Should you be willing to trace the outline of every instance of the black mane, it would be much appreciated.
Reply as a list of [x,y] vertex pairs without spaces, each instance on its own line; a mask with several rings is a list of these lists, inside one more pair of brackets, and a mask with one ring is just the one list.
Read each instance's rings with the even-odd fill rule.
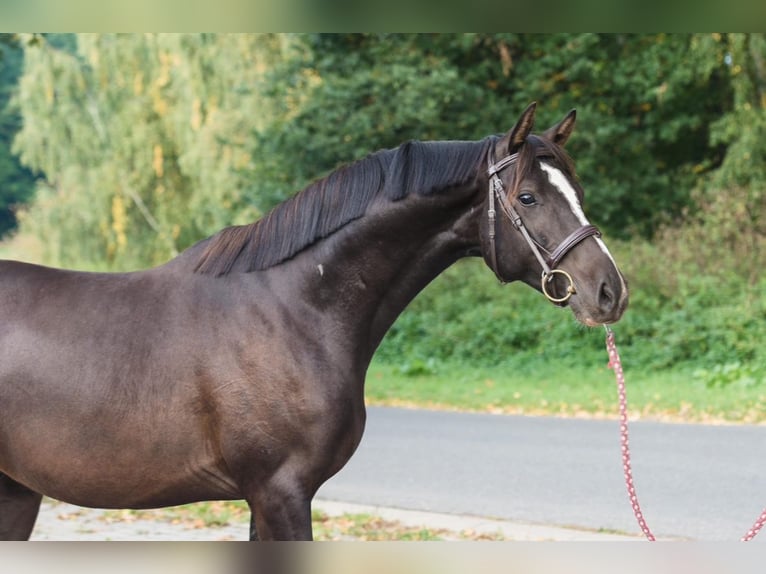
[[394,149],[376,152],[363,159],[334,171],[277,206],[265,216],[252,224],[225,228],[210,239],[195,268],[195,272],[217,276],[228,274],[235,266],[247,272],[266,269],[281,263],[363,215],[375,199],[381,196],[390,201],[397,201],[413,193],[427,195],[451,186],[463,184],[477,174],[477,170],[486,157],[487,147],[497,139],[491,137],[477,142],[408,142]]

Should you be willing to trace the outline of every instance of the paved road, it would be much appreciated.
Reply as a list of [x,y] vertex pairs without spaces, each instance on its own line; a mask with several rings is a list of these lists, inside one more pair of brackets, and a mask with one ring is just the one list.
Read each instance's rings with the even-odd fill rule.
[[[369,408],[367,430],[358,451],[344,469],[321,488],[318,496],[324,499],[435,512],[476,515],[529,523],[639,533],[627,499],[622,473],[617,422],[423,411],[388,408]],[[634,478],[641,504],[650,527],[659,539],[677,537],[706,540],[739,540],[766,506],[766,427],[689,425],[634,422],[630,423]]]

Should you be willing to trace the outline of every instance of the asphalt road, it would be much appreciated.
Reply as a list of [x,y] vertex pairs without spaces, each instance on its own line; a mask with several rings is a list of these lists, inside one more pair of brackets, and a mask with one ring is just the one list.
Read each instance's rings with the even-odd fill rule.
[[[317,496],[322,499],[433,512],[474,515],[536,524],[640,533],[628,501],[623,478],[617,421],[606,421],[494,415],[385,408],[369,408],[366,432],[359,448],[347,466],[321,488]],[[634,481],[644,514],[656,538],[685,538],[701,540],[738,540],[750,527],[766,505],[766,427],[669,424],[637,421],[630,423]],[[766,542],[765,532],[755,539]]]

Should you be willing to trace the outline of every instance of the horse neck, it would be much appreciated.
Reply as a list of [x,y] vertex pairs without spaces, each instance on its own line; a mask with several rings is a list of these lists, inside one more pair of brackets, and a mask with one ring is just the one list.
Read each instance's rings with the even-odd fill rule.
[[348,339],[357,344],[367,344],[365,359],[369,360],[386,332],[412,299],[437,276],[458,259],[471,253],[479,246],[478,218],[481,210],[477,209],[481,195],[474,184],[427,196],[411,195],[397,202],[381,201],[374,205],[368,214],[300,255],[295,261],[303,279],[296,282],[301,290],[300,296],[334,322],[339,322]]

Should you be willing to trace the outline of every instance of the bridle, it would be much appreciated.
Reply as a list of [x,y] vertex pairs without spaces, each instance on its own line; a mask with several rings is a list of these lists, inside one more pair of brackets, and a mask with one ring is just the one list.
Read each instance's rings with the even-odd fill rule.
[[[495,199],[516,230],[520,231],[542,268],[542,276],[541,281],[543,294],[554,304],[564,305],[575,291],[573,278],[565,271],[557,268],[562,259],[575,247],[586,238],[592,236],[601,237],[600,231],[593,225],[582,226],[574,231],[567,237],[551,252],[546,249],[532,238],[524,224],[520,215],[509,201],[503,184],[498,175],[502,170],[514,164],[518,159],[518,153],[511,154],[495,163],[493,159],[493,146],[489,146],[487,162],[487,173],[489,177],[488,210],[491,267],[501,283],[508,283],[500,274],[497,264],[496,241],[496,222]],[[547,291],[547,286],[553,279],[556,274],[562,275],[568,282],[566,293],[563,297],[556,297]]]

